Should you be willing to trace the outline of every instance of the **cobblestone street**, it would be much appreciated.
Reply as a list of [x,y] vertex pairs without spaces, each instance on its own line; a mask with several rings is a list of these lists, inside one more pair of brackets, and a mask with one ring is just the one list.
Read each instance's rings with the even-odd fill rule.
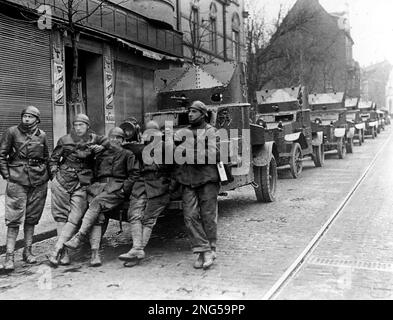
[[[219,230],[218,257],[214,266],[208,271],[192,269],[193,258],[185,233],[182,215],[160,217],[152,239],[146,250],[147,258],[141,265],[126,269],[116,256],[129,250],[131,238],[128,225],[123,223],[123,233],[117,234],[119,230],[118,222],[112,220],[104,237],[102,248],[103,266],[99,268],[88,267],[89,255],[88,246],[74,253],[71,266],[52,269],[47,264],[45,255],[51,250],[55,238],[36,243],[34,249],[40,264],[27,267],[21,260],[21,249],[16,256],[16,272],[0,276],[0,299],[216,299],[261,299],[264,295],[302,251],[342,201],[389,137],[391,129],[387,128],[376,140],[368,139],[363,147],[358,147],[343,160],[338,160],[336,154],[328,154],[324,169],[315,168],[311,161],[304,162],[304,171],[299,179],[293,180],[287,170],[281,170],[276,203],[258,204],[251,186],[234,191],[219,201]],[[393,146],[391,141],[361,188],[315,252],[311,259],[296,277],[295,281],[287,286],[278,298],[372,298],[376,295],[390,295],[391,283],[391,239],[393,221],[390,217],[390,206],[389,193],[392,188],[392,179],[384,174],[384,168],[392,162]],[[353,269],[342,266],[342,259],[348,260]],[[375,267],[371,263],[381,263],[385,266]],[[346,275],[352,279],[348,285]]]

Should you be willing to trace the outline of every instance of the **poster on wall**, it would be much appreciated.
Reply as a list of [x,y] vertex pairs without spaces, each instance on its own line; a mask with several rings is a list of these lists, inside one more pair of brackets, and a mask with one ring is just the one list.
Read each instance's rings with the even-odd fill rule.
[[109,124],[114,124],[115,120],[113,108],[113,76],[112,72],[106,71],[105,74],[105,122]]
[[64,104],[64,67],[62,64],[58,63],[54,63],[54,86],[55,94],[54,92],[55,98],[55,104]]
[[113,77],[111,72],[106,72],[106,76],[105,80],[106,84],[106,105],[107,107],[112,105],[113,99]]

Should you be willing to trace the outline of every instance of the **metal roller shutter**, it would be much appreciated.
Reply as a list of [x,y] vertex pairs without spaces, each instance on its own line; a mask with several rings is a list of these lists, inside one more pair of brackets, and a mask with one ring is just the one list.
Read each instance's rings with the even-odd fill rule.
[[0,14],[0,135],[7,128],[20,122],[20,113],[22,109],[28,105],[33,105],[39,107],[41,114],[41,121],[40,128],[44,130],[47,134],[51,150],[53,145],[52,97],[51,76],[50,32],[39,30],[35,24],[12,19],[4,15]]

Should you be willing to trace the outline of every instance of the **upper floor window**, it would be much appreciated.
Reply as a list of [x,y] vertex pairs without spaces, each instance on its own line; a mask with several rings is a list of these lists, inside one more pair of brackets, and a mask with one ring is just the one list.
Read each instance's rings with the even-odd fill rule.
[[237,13],[234,13],[232,17],[232,55],[235,60],[239,61],[240,59],[240,21],[239,17]]
[[191,39],[196,45],[199,41],[199,11],[198,7],[192,5],[190,21],[191,25]]
[[211,3],[210,7],[209,20],[209,44],[210,48],[209,48],[211,52],[217,53],[217,8],[215,4],[216,3]]

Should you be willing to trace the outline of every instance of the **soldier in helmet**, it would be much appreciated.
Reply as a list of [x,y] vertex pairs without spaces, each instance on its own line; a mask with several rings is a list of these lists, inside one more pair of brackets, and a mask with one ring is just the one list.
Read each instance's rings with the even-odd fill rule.
[[[158,217],[164,210],[169,203],[170,199],[169,191],[171,167],[162,163],[155,163],[153,160],[150,164],[140,155],[139,168],[140,174],[135,182],[131,192],[129,209],[128,210],[128,221],[131,225],[132,247],[128,252],[119,256],[120,261],[125,261],[125,266],[133,266],[145,257],[144,249],[147,245]],[[146,125],[146,131],[142,136],[145,146],[157,142],[155,151],[159,152],[164,151],[163,135],[156,121],[149,121]],[[159,145],[161,143],[161,151]]]
[[47,183],[49,179],[48,162],[49,155],[46,133],[38,128],[40,121],[40,112],[35,106],[29,106],[21,112],[21,122],[18,126],[14,126],[7,129],[1,138],[0,147],[0,171],[2,176],[7,182],[5,205],[5,219],[7,227],[6,254],[4,269],[8,271],[14,270],[14,253],[15,245],[20,225],[24,220],[24,235],[25,245],[23,253],[23,260],[27,263],[31,264],[36,263],[36,259],[31,252],[35,225],[39,223],[45,204],[47,193]]
[[96,156],[95,175],[96,182],[88,189],[89,198],[89,208],[84,215],[80,229],[70,240],[64,243],[67,248],[76,249],[87,240],[90,232],[90,241],[92,252],[90,266],[100,266],[101,262],[98,251],[100,245],[102,224],[105,222],[105,213],[108,212],[121,205],[129,195],[138,173],[137,161],[134,155],[131,151],[124,149],[122,145],[125,135],[121,128],[115,127],[109,131],[110,148]]
[[53,266],[57,266],[58,264],[67,265],[71,262],[67,250],[63,249],[63,244],[73,236],[81,220],[87,209],[87,187],[91,184],[93,177],[94,157],[105,149],[109,147],[109,142],[106,137],[95,134],[90,131],[90,121],[87,115],[83,114],[78,114],[73,121],[73,130],[68,134],[60,138],[50,158],[50,174],[53,179],[51,188],[52,194],[52,214],[57,224],[57,229],[58,239],[53,252],[48,258]]
[[[209,164],[207,161],[210,153],[216,153],[216,157],[219,157],[219,150],[218,143],[213,143],[210,139],[205,147],[205,156],[204,163],[197,162],[195,158],[194,164],[187,163],[180,165],[175,174],[176,180],[182,185],[183,191],[182,198],[184,218],[193,252],[197,257],[193,267],[199,269],[207,269],[211,266],[216,256],[217,224],[217,201],[220,185],[218,172],[216,164]],[[199,135],[201,131],[206,135],[212,134],[215,135],[215,128],[207,123],[208,111],[204,103],[200,101],[195,101],[189,108],[188,116],[190,125],[188,128],[193,132],[195,139]]]

